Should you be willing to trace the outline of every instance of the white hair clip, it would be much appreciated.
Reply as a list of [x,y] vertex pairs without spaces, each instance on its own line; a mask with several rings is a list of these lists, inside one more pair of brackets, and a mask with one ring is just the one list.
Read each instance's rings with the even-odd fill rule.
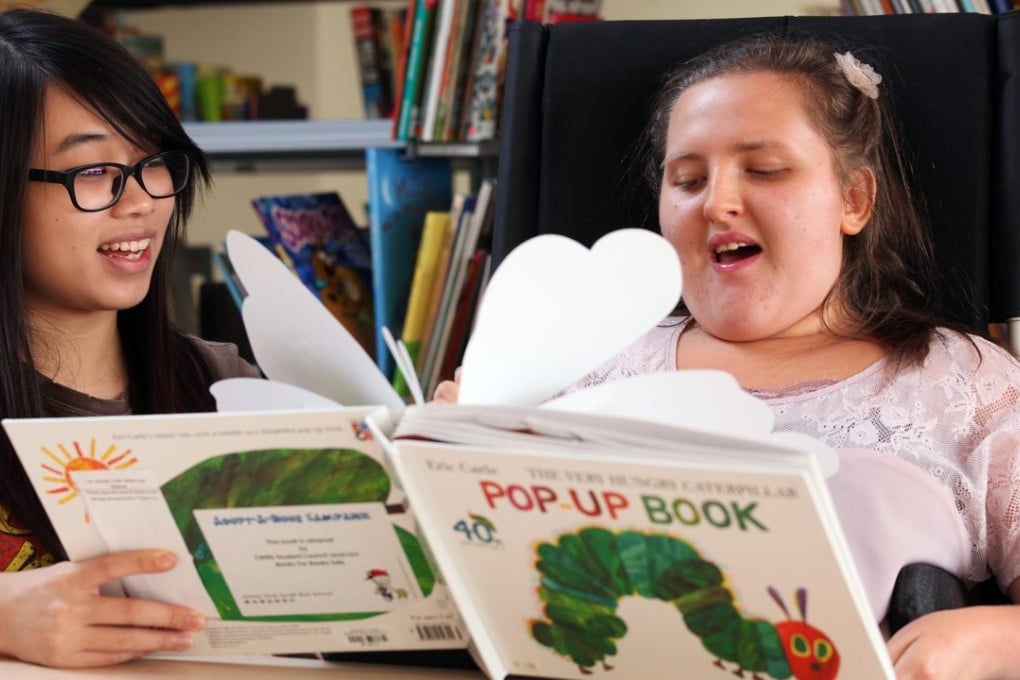
[[860,61],[850,52],[834,53],[837,63],[850,83],[870,98],[877,99],[879,94],[877,85],[882,82],[882,77],[871,66]]

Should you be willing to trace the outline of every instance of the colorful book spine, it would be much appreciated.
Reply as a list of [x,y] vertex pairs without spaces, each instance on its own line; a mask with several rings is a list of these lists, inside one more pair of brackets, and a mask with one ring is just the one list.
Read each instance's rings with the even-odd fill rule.
[[456,369],[461,363],[472,325],[478,300],[482,291],[483,271],[490,255],[484,250],[478,248],[472,255],[467,264],[463,285],[455,309],[445,353],[437,380],[449,380],[454,378]]
[[416,11],[419,0],[408,0],[407,8],[404,13],[399,53],[395,55],[396,63],[394,90],[394,106],[392,132],[392,139],[399,139],[399,130],[402,116],[406,74]]
[[469,141],[481,141],[495,138],[505,62],[506,34],[509,11],[508,0],[485,0],[479,19],[482,23],[473,68],[473,77],[460,138]]
[[365,5],[358,5],[349,9],[359,69],[358,70],[362,93],[364,111],[366,118],[379,118],[391,116],[393,106],[392,76],[384,50],[382,10]]
[[413,139],[420,119],[420,110],[433,27],[437,8],[438,0],[418,0],[414,14],[404,75],[403,89],[396,138],[404,141]]
[[[422,343],[423,331],[432,291],[436,284],[436,277],[439,261],[449,229],[451,215],[449,211],[431,211],[426,214],[416,258],[413,277],[401,337],[412,362],[416,361]],[[392,384],[402,398],[406,398],[409,393],[407,381],[402,373],[397,370]]]
[[450,207],[450,220],[438,261],[435,274],[435,283],[431,291],[422,331],[422,341],[415,362],[417,373],[424,379],[426,375],[425,371],[428,364],[441,304],[448,276],[455,243],[461,230],[467,228],[475,208],[476,197],[465,194],[456,194]]
[[428,65],[419,124],[415,136],[422,141],[433,141],[435,124],[444,77],[453,27],[458,5],[466,0],[439,0],[439,4]]
[[545,0],[527,0],[524,15],[524,19],[532,20],[540,22],[544,22],[546,18],[546,5]]
[[462,222],[458,230],[452,252],[448,271],[444,282],[442,294],[423,370],[423,385],[428,393],[432,392],[439,381],[456,314],[456,307],[461,295],[471,258],[482,242],[482,234],[491,214],[493,202],[494,181],[487,179],[481,183],[470,218]]
[[454,122],[459,114],[459,101],[463,99],[464,84],[467,76],[467,66],[472,50],[472,46],[475,35],[474,27],[476,23],[478,3],[467,0],[460,0],[457,6],[447,52],[446,61],[440,92],[435,123],[432,133],[432,139],[436,141],[454,141],[457,127]]
[[398,335],[403,327],[414,272],[416,255],[426,214],[430,211],[448,210],[452,199],[452,172],[450,159],[439,157],[405,158],[402,149],[371,148],[366,150],[366,167],[369,189],[369,229],[372,264],[374,311],[376,334],[376,357],[379,368],[388,379],[392,379],[395,366],[380,329],[385,326],[394,335]]

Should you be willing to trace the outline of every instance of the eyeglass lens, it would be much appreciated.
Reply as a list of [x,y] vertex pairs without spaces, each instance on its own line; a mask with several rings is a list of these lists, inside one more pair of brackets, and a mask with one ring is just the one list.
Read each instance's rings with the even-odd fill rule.
[[[153,198],[164,198],[174,195],[182,190],[187,183],[189,174],[189,160],[186,153],[172,150],[147,159],[135,168],[135,176],[145,191]],[[83,210],[98,210],[108,207],[116,202],[122,193],[126,177],[121,167],[109,164],[96,164],[80,170],[74,177],[74,192],[77,202]]]

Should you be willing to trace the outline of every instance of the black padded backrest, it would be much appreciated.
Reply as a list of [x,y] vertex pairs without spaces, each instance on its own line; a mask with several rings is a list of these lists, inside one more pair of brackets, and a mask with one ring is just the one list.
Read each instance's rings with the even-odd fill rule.
[[720,42],[756,32],[810,33],[852,50],[883,74],[882,96],[892,96],[916,174],[916,187],[926,196],[947,317],[983,332],[988,322],[1020,316],[1020,276],[1011,259],[1020,249],[1020,72],[1020,12],[996,16],[964,13],[862,17],[781,17],[748,19],[613,21],[546,26],[522,21],[512,26],[501,134],[493,250],[495,266],[518,243],[540,233],[562,233],[589,245],[610,230],[634,225],[658,229],[654,197],[642,186],[633,163],[635,144],[645,124],[652,97],[669,67]]

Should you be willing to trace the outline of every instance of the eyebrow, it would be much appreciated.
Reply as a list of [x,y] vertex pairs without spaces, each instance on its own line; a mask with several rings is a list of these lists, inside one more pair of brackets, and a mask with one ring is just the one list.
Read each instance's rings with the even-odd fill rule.
[[[734,150],[740,153],[765,149],[789,149],[788,144],[773,140],[751,140],[735,145]],[[702,158],[701,154],[690,152],[681,151],[669,155],[664,158],[662,164],[663,167],[673,161],[678,160],[694,160]]]
[[105,140],[108,135],[101,133],[86,132],[88,133],[73,133],[64,138],[57,147],[56,152],[60,153],[81,145],[93,142]]

